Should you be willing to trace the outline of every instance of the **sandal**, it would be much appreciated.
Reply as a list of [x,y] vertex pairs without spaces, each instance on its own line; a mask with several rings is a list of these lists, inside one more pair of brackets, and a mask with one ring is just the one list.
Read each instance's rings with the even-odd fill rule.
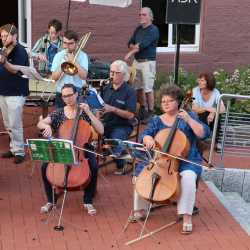
[[138,213],[134,213],[134,214],[129,216],[128,221],[131,223],[135,223],[139,221],[144,221],[146,219],[146,215],[143,213],[136,212]]
[[181,233],[184,234],[191,234],[192,232],[193,226],[192,228],[192,223],[184,223],[183,226]]

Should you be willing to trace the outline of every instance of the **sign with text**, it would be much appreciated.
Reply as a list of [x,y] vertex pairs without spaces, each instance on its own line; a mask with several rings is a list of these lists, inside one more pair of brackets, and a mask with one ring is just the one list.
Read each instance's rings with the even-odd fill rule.
[[166,23],[183,24],[196,24],[200,22],[200,18],[201,0],[167,0],[166,21]]

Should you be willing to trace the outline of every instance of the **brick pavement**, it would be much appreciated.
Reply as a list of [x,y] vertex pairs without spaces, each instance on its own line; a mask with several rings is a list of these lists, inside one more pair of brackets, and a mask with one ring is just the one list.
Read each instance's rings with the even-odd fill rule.
[[[11,159],[0,161],[0,250],[114,250],[124,250],[128,249],[139,250],[165,250],[218,249],[250,249],[250,240],[247,235],[203,183],[199,187],[197,203],[200,209],[200,215],[193,218],[194,230],[192,235],[185,236],[180,234],[180,223],[156,234],[154,238],[145,239],[130,246],[125,246],[125,242],[134,238],[138,235],[140,228],[139,224],[130,224],[126,232],[121,232],[131,210],[132,200],[132,188],[130,176],[115,176],[111,174],[112,166],[101,170],[98,182],[98,192],[95,199],[95,204],[98,212],[96,216],[90,216],[80,207],[82,194],[78,192],[69,192],[63,216],[65,228],[64,232],[57,232],[52,229],[57,222],[57,217],[52,217],[46,224],[46,216],[39,214],[40,207],[45,201],[38,164],[33,164],[28,160],[20,165],[14,165]],[[153,212],[148,223],[148,229],[152,230],[175,219],[175,206],[159,208]],[[32,116],[35,112],[26,109],[25,116],[25,138],[34,138],[36,129],[32,125],[36,123],[37,118]],[[8,142],[6,136],[0,136],[0,151],[3,152],[7,147]],[[31,177],[32,166],[34,166],[34,172]],[[2,125],[0,121],[0,130]]]

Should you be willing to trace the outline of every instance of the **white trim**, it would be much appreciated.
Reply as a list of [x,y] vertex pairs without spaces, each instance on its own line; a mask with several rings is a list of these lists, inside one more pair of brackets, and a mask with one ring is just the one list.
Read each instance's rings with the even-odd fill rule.
[[[195,28],[195,43],[193,44],[184,44],[180,46],[180,51],[183,52],[199,52],[200,44],[200,24],[197,24]],[[176,51],[176,45],[174,44],[172,44],[173,30],[173,24],[169,24],[168,29],[168,47],[157,47],[157,53],[174,52]]]
[[32,49],[31,48],[32,44],[32,17],[31,12],[32,8],[32,4],[31,1],[33,0],[26,0],[27,4],[26,2],[27,8],[27,44],[28,48]]
[[[18,32],[19,42],[23,45],[29,47],[27,48],[31,48],[31,10],[31,0],[23,0],[18,0]],[[24,34],[22,33],[23,31],[23,26],[25,25],[24,21],[24,17],[26,17],[26,21],[27,21],[26,25],[27,25],[25,30],[26,30],[27,43],[26,41],[25,43],[22,39],[22,38]],[[23,5],[24,1],[26,2],[26,13],[23,13]]]
[[22,0],[18,0],[18,28],[17,26],[18,30],[18,39],[21,44],[22,42],[21,40],[20,42],[20,38],[22,34],[21,31],[21,26],[23,25],[22,22]]

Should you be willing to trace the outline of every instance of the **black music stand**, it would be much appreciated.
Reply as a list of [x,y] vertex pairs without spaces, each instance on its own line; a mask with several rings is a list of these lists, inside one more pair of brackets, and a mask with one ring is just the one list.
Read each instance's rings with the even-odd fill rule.
[[[70,167],[75,165],[76,161],[73,142],[71,140],[59,139],[27,139],[27,142],[31,159],[34,161],[41,161],[51,163],[59,163],[64,164],[65,168],[65,174],[63,186],[64,192],[62,204],[58,221],[57,225],[53,229],[57,231],[62,231],[65,229],[62,225],[62,217],[67,191],[67,183]],[[53,207],[51,211],[56,211],[55,196],[55,188],[53,185],[52,189],[53,193],[52,195],[53,199]],[[49,213],[48,220],[50,216]]]
[[[153,202],[152,202],[154,195],[155,189],[160,178],[160,176],[156,173],[154,173],[152,177],[152,186],[149,199],[149,205],[147,209],[146,217],[143,223],[138,220],[136,221],[139,222],[141,226],[141,230],[139,236],[139,237],[127,242],[126,245],[129,245],[145,238],[152,236],[156,233],[161,231],[168,227],[172,226],[178,222],[178,220],[175,220],[171,222],[166,224],[159,228],[153,231],[149,232],[145,234],[144,233],[145,230],[149,231],[146,227],[147,222],[151,211],[153,206]],[[136,159],[138,161],[149,164],[150,164],[151,161],[153,165],[154,163],[152,162],[153,158],[153,152],[146,149],[143,144],[138,143],[130,141],[122,141],[131,157]],[[125,225],[123,229],[124,233],[128,227],[128,225],[132,222],[130,218],[137,212],[140,212],[133,209],[132,209]]]

